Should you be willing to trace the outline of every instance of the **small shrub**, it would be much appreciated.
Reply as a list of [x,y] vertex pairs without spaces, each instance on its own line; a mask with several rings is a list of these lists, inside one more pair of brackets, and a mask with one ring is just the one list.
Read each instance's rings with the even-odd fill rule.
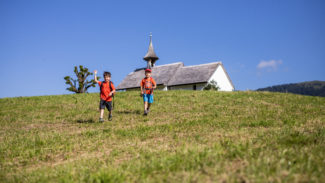
[[209,82],[208,83],[203,89],[204,90],[214,90],[218,91],[220,88],[215,80],[212,80]]

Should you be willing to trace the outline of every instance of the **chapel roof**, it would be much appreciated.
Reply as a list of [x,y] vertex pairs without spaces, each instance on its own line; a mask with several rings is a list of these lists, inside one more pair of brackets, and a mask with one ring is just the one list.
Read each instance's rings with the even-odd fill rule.
[[[158,86],[159,85],[172,86],[188,84],[208,82],[216,70],[219,65],[223,67],[221,62],[216,62],[191,66],[186,66],[181,62],[177,62],[170,64],[157,66],[152,69],[152,76],[155,80]],[[145,77],[144,70],[146,68],[141,68],[134,71],[128,74],[124,79],[117,87],[118,91],[119,90],[123,89],[136,88],[140,87],[140,81]]]
[[[157,85],[167,85],[172,75],[176,72],[177,72],[178,68],[183,66],[183,62],[176,62],[178,63],[174,63],[165,65],[156,66],[151,69],[152,71],[152,76],[156,82]],[[140,87],[140,83],[143,78],[144,78],[145,74],[144,70],[147,68],[140,68],[128,74],[123,80],[117,87],[117,89],[124,89]]]
[[215,63],[203,64],[199,65],[189,66],[180,67],[175,74],[168,83],[169,86],[181,85],[186,84],[197,83],[208,82],[212,75],[216,70],[217,68],[221,63],[222,62],[213,62]]

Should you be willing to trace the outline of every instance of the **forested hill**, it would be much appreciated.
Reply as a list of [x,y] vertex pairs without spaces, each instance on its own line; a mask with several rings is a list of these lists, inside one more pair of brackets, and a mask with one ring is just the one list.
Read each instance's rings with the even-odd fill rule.
[[310,82],[306,82],[287,84],[279,85],[263,88],[257,89],[257,91],[268,91],[275,92],[292,93],[305,95],[316,96],[320,96],[325,97],[325,81],[308,81]]

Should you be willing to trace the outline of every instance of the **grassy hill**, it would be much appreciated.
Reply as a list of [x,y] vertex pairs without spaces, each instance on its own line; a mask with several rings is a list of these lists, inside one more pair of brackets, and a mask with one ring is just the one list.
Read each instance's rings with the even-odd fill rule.
[[88,94],[53,96],[8,98],[0,99],[0,182],[223,182],[324,182],[325,178],[325,98],[280,93],[260,92],[224,92],[202,91],[156,91],[154,104],[148,117],[142,115],[142,101],[138,92],[123,92],[116,95],[114,117],[113,122],[98,123],[98,94]]

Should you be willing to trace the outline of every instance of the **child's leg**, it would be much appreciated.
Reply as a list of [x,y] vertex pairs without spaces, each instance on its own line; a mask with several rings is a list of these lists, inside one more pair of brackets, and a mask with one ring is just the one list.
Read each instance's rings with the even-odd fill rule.
[[104,113],[104,109],[100,109],[100,118],[103,118]]
[[109,103],[108,101],[108,106],[107,107],[109,112],[109,116],[113,115],[112,114],[113,105],[112,107],[112,101],[110,101]]
[[148,102],[144,102],[144,111],[146,111],[148,107]]
[[112,119],[112,110],[109,110],[108,120],[111,121]]
[[149,95],[148,103],[147,110],[149,110],[151,105],[153,102],[153,95],[151,95],[153,94]]
[[111,101],[107,103],[107,108],[109,112],[108,119],[110,122],[112,119],[112,108],[113,110],[112,105],[112,101]]
[[147,94],[143,94],[144,108],[144,113],[146,114],[147,113],[148,101],[148,95]]
[[103,99],[102,101],[101,99],[99,104],[100,114],[100,122],[103,118],[104,112],[105,107]]

